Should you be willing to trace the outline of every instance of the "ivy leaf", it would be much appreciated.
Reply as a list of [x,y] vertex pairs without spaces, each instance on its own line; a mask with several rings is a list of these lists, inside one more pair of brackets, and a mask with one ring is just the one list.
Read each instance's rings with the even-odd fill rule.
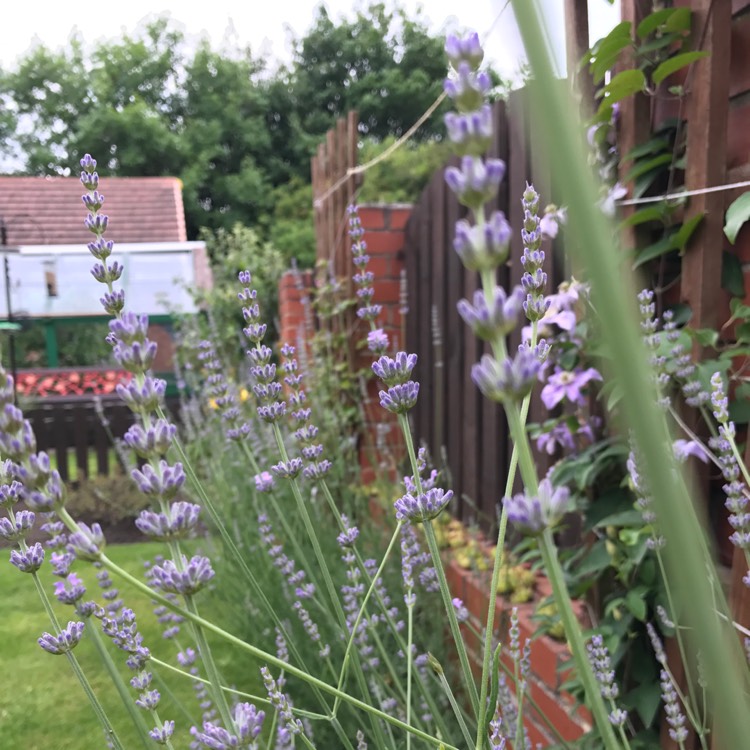
[[630,590],[626,596],[625,602],[628,609],[635,618],[641,622],[645,621],[647,612],[647,606],[642,593],[635,589]]
[[683,223],[672,239],[674,248],[679,250],[681,254],[684,252],[685,248],[691,237],[705,216],[705,211],[695,215]]
[[604,97],[605,101],[603,103],[610,105],[640,91],[644,90],[646,85],[646,79],[643,71],[630,69],[623,71],[613,77],[609,84],[596,94],[599,97]]
[[633,268],[637,268],[652,260],[661,256],[675,249],[672,235],[667,235],[657,242],[639,251],[634,262]]
[[709,53],[706,51],[692,51],[679,54],[665,61],[658,66],[653,73],[652,78],[655,83],[658,84],[675,72],[687,66],[700,59],[707,57]]
[[595,83],[599,83],[616,62],[621,51],[631,44],[631,23],[626,21],[615,26],[610,33],[595,45],[590,52],[590,68]]
[[670,32],[682,32],[690,30],[692,12],[690,8],[686,7],[675,8],[665,24],[666,30]]
[[653,221],[662,221],[665,216],[667,207],[666,202],[661,202],[655,206],[641,209],[636,211],[620,223],[620,228],[636,226]]
[[681,39],[680,35],[675,33],[668,33],[657,37],[639,46],[637,52],[641,56],[650,52],[656,51],[670,46]]
[[742,227],[750,218],[750,191],[740,196],[728,207],[725,220],[724,233],[731,244],[735,243],[737,235]]
[[671,15],[676,11],[672,8],[669,8],[651,13],[642,20],[637,27],[636,32],[639,38],[643,39],[645,38],[668,20]]
[[725,250],[722,255],[721,287],[735,297],[745,298],[745,290],[744,275],[741,262],[736,255]]
[[669,163],[672,161],[672,155],[669,153],[659,155],[655,157],[639,163],[632,167],[626,175],[622,178],[622,182],[627,183],[632,181],[654,169]]
[[669,140],[663,137],[655,137],[631,149],[624,157],[625,161],[635,160],[643,156],[667,150],[670,146]]

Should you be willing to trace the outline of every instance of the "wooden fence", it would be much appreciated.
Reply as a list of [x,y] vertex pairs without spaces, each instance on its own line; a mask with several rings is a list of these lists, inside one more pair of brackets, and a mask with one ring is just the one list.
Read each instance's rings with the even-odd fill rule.
[[[134,421],[134,416],[128,407],[116,396],[74,396],[70,397],[47,397],[40,399],[24,410],[35,432],[38,450],[47,452],[54,468],[58,470],[63,480],[76,482],[94,476],[109,476],[123,469],[114,449],[112,438],[121,438]],[[167,407],[175,410],[178,405],[176,399],[168,399]]]
[[327,132],[326,140],[319,145],[316,153],[311,160],[311,168],[315,231],[317,244],[316,255],[318,260],[327,260],[330,266],[347,284],[351,284],[353,268],[346,216],[346,207],[353,202],[356,189],[360,182],[360,176],[354,172],[357,162],[358,127],[359,123],[357,111],[350,111],[345,118],[338,119],[335,127]]
[[[453,248],[454,226],[465,212],[446,185],[442,169],[434,175],[415,207],[406,229],[405,257],[408,285],[407,349],[419,355],[417,378],[420,382],[420,399],[412,414],[417,438],[430,448],[435,463],[445,462],[451,474],[450,485],[459,498],[459,515],[466,522],[478,521],[486,528],[493,526],[509,465],[511,446],[502,409],[484,398],[471,380],[471,369],[484,353],[483,343],[470,333],[456,311],[456,303],[462,298],[468,298],[481,286],[478,274],[465,269]],[[494,104],[494,140],[488,155],[505,160],[508,169],[498,195],[488,210],[502,209],[514,230],[509,265],[500,270],[499,284],[508,287],[519,283],[523,270],[519,260],[523,251],[520,235],[524,215],[520,199],[528,181],[533,183],[542,197],[542,207],[551,201],[549,174],[541,157],[537,160],[531,142],[527,92],[514,92],[507,101]],[[561,263],[549,241],[545,241],[547,274],[553,286],[563,279]],[[530,412],[530,421],[541,421],[546,413],[535,395]],[[511,348],[520,344],[520,329],[511,338]]]

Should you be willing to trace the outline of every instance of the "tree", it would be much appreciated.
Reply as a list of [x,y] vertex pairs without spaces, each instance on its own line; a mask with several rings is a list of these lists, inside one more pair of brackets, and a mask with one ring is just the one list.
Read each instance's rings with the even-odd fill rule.
[[[430,35],[422,15],[410,20],[402,8],[390,13],[382,2],[374,2],[356,13],[355,19],[334,23],[322,4],[317,10],[312,28],[296,45],[294,64],[288,76],[289,89],[304,130],[311,134],[323,134],[335,119],[351,109],[358,109],[364,133],[376,139],[402,135],[434,101],[441,92],[446,66],[442,39]],[[419,138],[443,133],[442,117],[433,118],[420,129]]]

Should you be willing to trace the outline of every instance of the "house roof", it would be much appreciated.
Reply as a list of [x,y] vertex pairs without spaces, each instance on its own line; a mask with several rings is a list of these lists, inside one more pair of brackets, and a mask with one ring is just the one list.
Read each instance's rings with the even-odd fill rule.
[[[93,236],[83,225],[86,211],[81,201],[84,190],[77,177],[34,177],[0,176],[0,218],[5,221],[8,245],[52,245],[89,243]],[[172,177],[102,177],[101,192],[106,196],[102,212],[110,217],[106,238],[119,243],[162,242],[183,242],[187,240],[180,179]]]

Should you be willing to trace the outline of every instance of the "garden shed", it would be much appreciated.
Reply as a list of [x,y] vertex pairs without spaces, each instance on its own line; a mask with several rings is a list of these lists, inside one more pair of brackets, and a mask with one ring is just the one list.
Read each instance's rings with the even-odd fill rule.
[[[51,368],[59,365],[57,337],[61,326],[105,321],[99,301],[100,290],[88,274],[93,262],[86,245],[92,237],[83,224],[85,210],[81,202],[82,188],[78,179],[71,177],[11,177],[0,177],[0,221],[4,227],[5,255],[9,285],[6,290],[6,277],[0,273],[0,317],[42,326],[45,333],[46,364]],[[172,370],[168,330],[172,311],[187,313],[196,311],[187,287],[209,288],[211,284],[211,274],[204,242],[187,242],[180,180],[169,177],[107,178],[105,211],[113,217],[107,236],[116,243],[116,258],[124,267],[121,283],[130,307],[149,314],[153,325],[163,327],[162,331],[152,331],[154,339],[161,344],[157,370]]]

